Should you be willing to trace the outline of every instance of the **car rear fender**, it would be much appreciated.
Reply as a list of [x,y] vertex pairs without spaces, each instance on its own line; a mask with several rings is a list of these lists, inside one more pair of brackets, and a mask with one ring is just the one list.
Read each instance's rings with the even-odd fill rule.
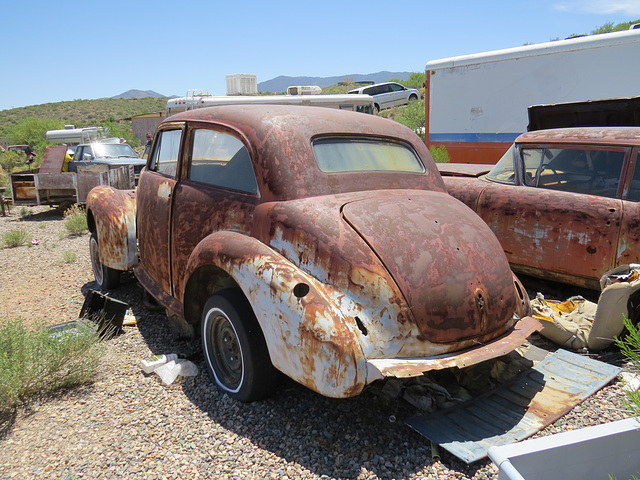
[[134,190],[119,190],[109,186],[97,186],[90,191],[87,197],[87,217],[88,227],[91,232],[97,231],[100,258],[101,262],[108,267],[118,270],[130,270],[138,263],[136,233],[136,203]]
[[190,256],[186,271],[185,314],[193,319],[209,295],[214,294],[217,289],[229,287],[229,282],[212,281],[209,286],[195,285],[204,278],[198,273],[213,266],[227,273],[240,288],[251,305],[263,332],[273,365],[287,375],[316,392],[332,397],[347,397],[359,394],[366,383],[366,362],[359,337],[361,333],[355,320],[338,307],[344,295],[307,274],[281,255],[255,238],[231,231],[222,231],[209,235],[198,244]]

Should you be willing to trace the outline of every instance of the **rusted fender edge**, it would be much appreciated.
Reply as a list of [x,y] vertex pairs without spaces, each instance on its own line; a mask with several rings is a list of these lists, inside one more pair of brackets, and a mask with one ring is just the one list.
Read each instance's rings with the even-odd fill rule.
[[90,232],[97,231],[100,259],[103,264],[111,268],[119,270],[130,270],[138,263],[136,233],[136,207],[135,190],[119,190],[109,186],[97,186],[90,191],[87,197],[87,221]]
[[379,379],[391,376],[401,378],[418,376],[427,371],[455,367],[462,368],[507,354],[524,343],[529,335],[536,331],[541,330],[542,326],[537,319],[528,316],[521,319],[510,333],[482,346],[478,346],[466,351],[426,358],[371,359],[367,363],[367,384]]
[[200,241],[190,256],[185,275],[185,281],[197,274],[199,268],[214,265],[228,273],[240,287],[250,303],[262,329],[273,365],[284,373],[305,386],[325,396],[341,398],[357,395],[364,389],[367,369],[362,347],[361,334],[354,318],[344,312],[358,311],[357,305],[345,309],[345,302],[351,302],[342,293],[308,275],[271,248],[255,239],[236,232],[224,231],[215,233]]

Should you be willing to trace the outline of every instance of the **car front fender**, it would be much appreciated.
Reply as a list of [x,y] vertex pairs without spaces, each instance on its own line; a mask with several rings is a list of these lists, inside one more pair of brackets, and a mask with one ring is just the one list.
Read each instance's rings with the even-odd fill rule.
[[88,225],[91,232],[97,231],[100,260],[106,266],[118,270],[130,270],[138,263],[136,233],[136,203],[134,190],[119,190],[109,186],[97,186],[90,191],[87,197],[87,215]]
[[222,231],[208,236],[199,243],[191,254],[186,271],[187,280],[203,266],[215,266],[223,270],[235,280],[250,303],[263,332],[273,365],[287,375],[311,389],[326,396],[342,398],[359,394],[365,386],[367,367],[359,337],[362,333],[358,329],[355,319],[346,314],[338,305],[344,298],[342,293],[310,276],[270,247],[255,239],[236,232]]

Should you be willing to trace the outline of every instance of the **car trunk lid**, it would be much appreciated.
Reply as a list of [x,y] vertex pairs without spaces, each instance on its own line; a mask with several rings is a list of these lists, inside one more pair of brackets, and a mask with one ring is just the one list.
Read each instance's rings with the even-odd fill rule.
[[505,328],[517,309],[512,273],[498,241],[484,222],[467,207],[446,194],[427,191],[412,191],[400,196],[380,195],[348,203],[343,206],[342,216],[370,246],[395,281],[405,298],[420,332],[428,341],[446,343],[485,335]]

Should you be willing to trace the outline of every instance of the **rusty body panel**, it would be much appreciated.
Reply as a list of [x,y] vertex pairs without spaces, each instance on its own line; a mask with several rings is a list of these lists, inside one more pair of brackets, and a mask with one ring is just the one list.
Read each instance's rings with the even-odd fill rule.
[[452,163],[436,163],[438,170],[442,175],[453,176],[474,177],[478,177],[487,173],[495,166],[492,164],[474,164]]
[[136,201],[135,190],[118,190],[108,186],[100,186],[92,189],[87,198],[87,207],[88,223],[90,231],[97,231],[100,242],[100,257],[104,265],[117,270],[131,270],[138,262],[136,232]]
[[[515,176],[511,182],[491,181],[491,174],[478,178],[462,177],[468,165],[451,165],[443,173],[449,193],[474,209],[491,228],[498,238],[514,271],[592,289],[599,290],[599,279],[604,273],[617,266],[639,261],[640,224],[637,199],[625,198],[640,178],[640,166],[637,161],[640,142],[640,128],[621,127],[617,128],[576,128],[529,132],[518,137],[515,144]],[[622,170],[616,184],[618,193],[610,197],[600,195],[594,187],[593,194],[529,186],[525,184],[522,151],[526,149],[574,149],[598,152],[607,150],[625,152]]]
[[[434,368],[447,368],[456,352],[464,352],[458,362],[475,362],[499,355],[523,342],[537,324],[528,316],[529,302],[491,231],[471,210],[446,194],[443,183],[426,147],[415,134],[401,125],[381,118],[334,110],[276,106],[203,108],[173,116],[160,126],[150,156],[152,162],[165,134],[182,128],[180,155],[175,175],[147,169],[141,174],[136,195],[140,263],[133,269],[140,282],[162,305],[194,327],[200,322],[205,302],[218,291],[233,288],[243,293],[258,321],[273,365],[292,378],[327,397],[355,396],[381,373],[367,362],[374,359],[403,360],[413,365],[412,376]],[[325,173],[318,168],[313,149],[313,140],[326,137],[400,143],[419,156],[425,171],[362,171]],[[240,191],[208,184],[190,178],[190,162],[198,129],[213,130],[241,141],[250,156],[252,170],[242,175],[255,175],[257,191]],[[117,211],[99,204],[109,202],[107,191],[91,192],[93,216],[114,217],[121,226]],[[105,252],[105,258],[127,249],[121,241],[117,248]],[[389,375],[407,376],[406,371],[390,369]],[[483,353],[473,354],[473,347],[487,345]],[[99,239],[101,259],[103,244],[116,241]],[[216,160],[212,165],[227,166],[226,160]],[[490,343],[503,337],[506,342]]]

